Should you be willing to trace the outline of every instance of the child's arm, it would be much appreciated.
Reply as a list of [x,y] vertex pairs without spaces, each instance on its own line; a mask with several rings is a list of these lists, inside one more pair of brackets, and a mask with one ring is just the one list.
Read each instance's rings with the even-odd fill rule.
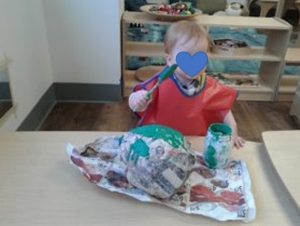
[[152,100],[152,95],[149,99],[149,92],[157,82],[159,74],[158,74],[156,75],[155,75],[146,81],[134,87],[134,92],[131,93],[129,97],[128,102],[130,109],[135,112],[144,112]]
[[149,98],[147,96],[148,91],[144,90],[140,90],[135,92],[134,92],[130,94],[128,102],[129,104],[130,109],[135,112],[141,112],[145,111],[147,107],[151,101],[151,98],[149,101]]
[[231,111],[228,111],[228,112],[224,118],[223,122],[231,127],[233,134],[232,132],[233,138],[233,143],[236,148],[238,148],[238,149],[243,147],[245,143],[245,140],[241,137],[238,136],[237,125],[233,115]]

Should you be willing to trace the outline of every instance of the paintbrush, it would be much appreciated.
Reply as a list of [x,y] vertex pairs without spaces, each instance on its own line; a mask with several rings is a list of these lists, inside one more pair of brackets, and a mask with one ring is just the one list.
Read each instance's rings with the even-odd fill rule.
[[173,64],[173,65],[163,71],[159,76],[158,80],[154,86],[149,90],[146,97],[148,98],[146,99],[150,99],[153,93],[159,86],[163,81],[172,75],[175,71],[178,65],[177,64]]

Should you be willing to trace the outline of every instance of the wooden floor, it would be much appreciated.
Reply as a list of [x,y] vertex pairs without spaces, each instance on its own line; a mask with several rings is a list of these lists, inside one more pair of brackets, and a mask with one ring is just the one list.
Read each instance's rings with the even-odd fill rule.
[[[126,99],[122,102],[118,103],[104,103],[100,104],[90,103],[57,103],[44,122],[40,129],[43,131],[121,131],[127,131],[136,125],[137,119],[135,115],[128,108],[127,100]],[[287,130],[300,129],[293,119],[289,116],[290,102],[259,102],[237,101],[232,110],[238,124],[239,130],[239,134],[246,139],[252,141],[261,141],[261,132],[269,130]]]

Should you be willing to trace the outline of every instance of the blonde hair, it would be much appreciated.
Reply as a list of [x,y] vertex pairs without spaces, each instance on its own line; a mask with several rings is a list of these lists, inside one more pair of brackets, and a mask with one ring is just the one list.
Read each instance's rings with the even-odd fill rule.
[[203,41],[207,42],[208,47],[207,51],[211,50],[210,49],[210,40],[206,31],[204,28],[193,21],[178,21],[180,22],[173,23],[169,28],[165,36],[164,44],[165,52],[169,54],[179,41],[180,41],[184,43],[192,39],[196,39],[200,42],[204,42]]

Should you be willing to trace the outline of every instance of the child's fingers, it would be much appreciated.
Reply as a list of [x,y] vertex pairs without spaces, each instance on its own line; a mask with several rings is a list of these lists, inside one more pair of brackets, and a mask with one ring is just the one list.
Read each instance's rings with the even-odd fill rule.
[[140,100],[137,104],[138,109],[142,109],[141,110],[145,108],[145,103],[141,101]]
[[148,93],[149,92],[145,91],[141,94],[141,98],[146,102],[148,102],[152,100],[151,95],[149,99],[148,95]]
[[145,105],[147,103],[147,99],[143,97],[141,97],[137,100],[138,104],[143,105]]
[[145,110],[145,109],[148,105],[149,103],[147,102],[149,101],[143,98],[139,98],[136,102],[136,105],[137,107],[140,111]]
[[245,142],[245,140],[243,138],[239,137],[237,137],[234,141],[234,146],[238,149],[242,148],[244,146]]
[[146,105],[152,101],[152,98],[149,99],[147,95],[149,93],[147,91],[143,91],[145,92],[141,93],[139,101],[141,104]]
[[235,147],[238,149],[240,149],[242,147],[241,143],[237,140],[235,143]]
[[133,93],[129,96],[129,106],[132,110],[137,112],[144,111],[147,107],[151,100],[148,99],[147,96],[148,91],[144,90],[140,90]]
[[240,142],[244,145],[246,142],[246,140],[241,137],[239,137]]
[[150,101],[147,96],[148,91],[144,90],[140,90],[131,95],[129,99],[129,104],[133,110],[138,112],[143,111],[147,108],[148,104],[151,102],[151,98]]

